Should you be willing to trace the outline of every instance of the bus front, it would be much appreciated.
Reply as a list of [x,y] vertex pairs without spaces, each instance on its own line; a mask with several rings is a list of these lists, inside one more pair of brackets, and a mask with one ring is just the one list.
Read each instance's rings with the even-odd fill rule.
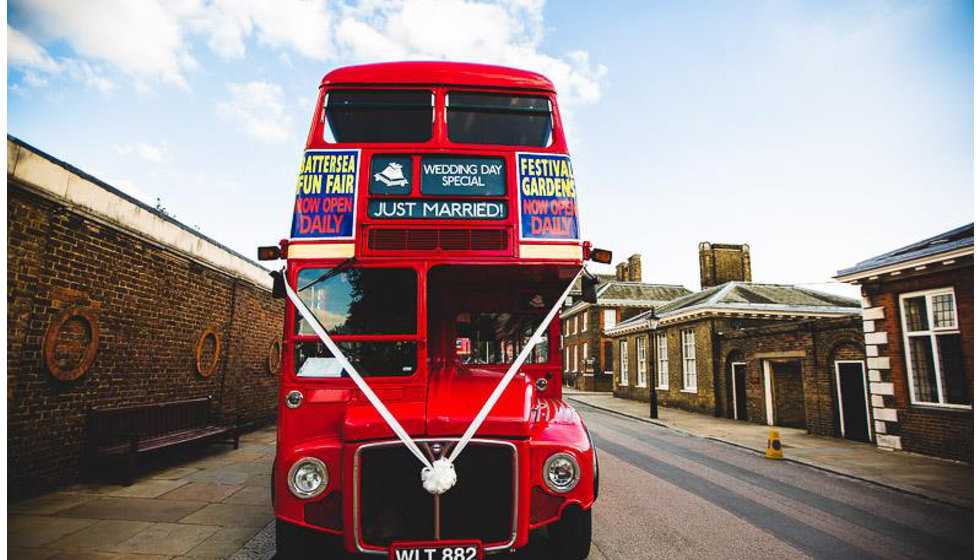
[[[279,557],[322,557],[329,549],[402,558],[473,558],[541,543],[550,558],[585,558],[591,537],[591,508],[597,492],[597,465],[587,431],[577,413],[561,400],[561,353],[557,309],[580,271],[589,246],[579,239],[575,184],[552,83],[538,74],[494,66],[419,62],[379,64],[338,69],[324,77],[299,174],[291,236],[272,252],[285,259],[286,318],[273,489]],[[419,482],[436,463],[451,464],[452,487]]]

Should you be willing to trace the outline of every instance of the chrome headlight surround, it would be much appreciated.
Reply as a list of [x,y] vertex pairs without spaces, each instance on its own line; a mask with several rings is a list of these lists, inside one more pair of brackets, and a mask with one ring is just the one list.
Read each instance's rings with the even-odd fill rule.
[[563,494],[571,491],[576,487],[581,477],[581,470],[578,462],[575,456],[567,452],[559,452],[550,456],[544,463],[542,475],[544,481],[547,487],[554,492]]
[[[301,499],[310,499],[318,496],[328,487],[329,475],[326,466],[321,460],[311,457],[305,457],[295,462],[289,471],[287,478],[287,483],[289,488],[293,495]],[[300,486],[297,482],[297,476],[303,476],[308,477],[312,475],[319,476],[320,480],[314,488],[308,489]]]

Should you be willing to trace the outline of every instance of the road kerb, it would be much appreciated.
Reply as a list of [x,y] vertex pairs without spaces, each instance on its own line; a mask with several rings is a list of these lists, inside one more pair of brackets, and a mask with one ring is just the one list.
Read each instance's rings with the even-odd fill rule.
[[[973,511],[973,504],[949,496],[932,494],[917,488],[875,480],[852,473],[809,461],[785,456],[783,460],[826,472],[885,488],[970,511]],[[624,412],[608,407],[580,400],[571,395],[566,395],[564,399],[586,406],[623,417],[632,419],[655,425],[690,436],[714,441],[745,450],[765,456],[765,451],[720,437],[703,435],[671,425],[661,421],[643,417]]]

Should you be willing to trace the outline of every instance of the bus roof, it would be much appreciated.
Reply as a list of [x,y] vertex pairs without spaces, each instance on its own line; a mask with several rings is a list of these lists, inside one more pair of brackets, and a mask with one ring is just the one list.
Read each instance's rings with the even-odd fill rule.
[[553,92],[555,88],[552,82],[541,74],[507,67],[472,63],[407,61],[350,66],[336,69],[328,73],[322,80],[322,85],[407,84],[478,86],[543,90]]

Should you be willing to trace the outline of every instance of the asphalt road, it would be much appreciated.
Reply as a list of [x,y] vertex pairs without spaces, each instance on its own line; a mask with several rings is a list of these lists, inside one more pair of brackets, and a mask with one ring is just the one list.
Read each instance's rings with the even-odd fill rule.
[[593,560],[686,558],[699,559],[774,558],[857,559],[870,558],[973,558],[973,512],[789,462],[768,460],[760,455],[715,441],[698,438],[639,421],[614,415],[583,405],[577,405],[600,450],[601,490],[594,512]]
[[[973,512],[790,462],[767,460],[759,454],[577,404],[600,450],[601,490],[594,512],[592,560],[693,559],[872,559],[973,558]],[[265,528],[235,560],[269,559],[275,554],[272,527]],[[547,560],[539,546],[533,545],[521,553],[499,558],[509,560]]]

